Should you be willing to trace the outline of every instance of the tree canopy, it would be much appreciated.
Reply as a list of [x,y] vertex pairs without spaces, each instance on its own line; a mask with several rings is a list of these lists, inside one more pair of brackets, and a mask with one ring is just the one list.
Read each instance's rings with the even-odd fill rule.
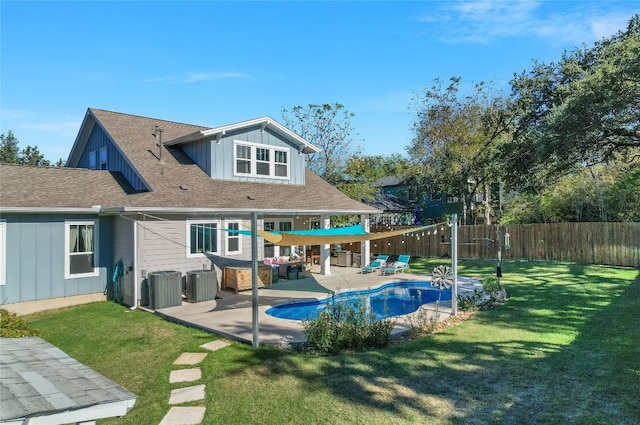
[[4,133],[0,135],[0,162],[5,163],[28,165],[50,166],[51,164],[49,160],[45,159],[43,154],[40,153],[37,146],[26,146],[24,149],[20,150],[19,143],[12,130],[8,130],[6,136]]
[[397,153],[392,155],[381,155],[365,156],[357,155],[350,158],[347,162],[346,169],[346,173],[342,182],[338,184],[338,189],[353,199],[360,201],[369,201],[373,200],[375,193],[381,189],[376,186],[377,181],[382,178],[388,176],[401,176],[405,173],[409,166],[409,161]]
[[[419,186],[424,194],[442,191],[461,197],[464,201],[465,209],[464,214],[465,222],[470,222],[470,213],[474,195],[481,189],[486,189],[490,183],[498,179],[499,167],[495,160],[498,147],[510,137],[512,119],[509,114],[508,99],[495,91],[492,85],[483,82],[475,84],[471,93],[466,94],[460,92],[461,77],[452,77],[446,87],[440,78],[433,81],[433,85],[413,100],[416,113],[414,128],[415,136],[408,148],[408,153],[416,169],[411,178],[411,186]],[[490,209],[489,203],[485,206]]]
[[343,181],[346,171],[347,161],[352,157],[360,154],[361,148],[354,145],[354,130],[351,123],[351,118],[355,115],[346,110],[342,104],[335,103],[331,104],[310,104],[306,107],[296,106],[289,110],[282,107],[282,115],[285,125],[312,144],[321,149],[319,153],[307,155],[307,167],[325,180],[336,186]]
[[535,190],[548,184],[556,178],[585,166],[617,160],[629,161],[640,154],[640,15],[635,15],[629,22],[627,30],[597,42],[590,48],[584,47],[571,52],[565,52],[559,62],[543,63],[535,62],[532,70],[515,76],[511,83],[514,97],[514,112],[517,116],[517,126],[512,143],[506,145],[503,151],[508,179],[522,189]]

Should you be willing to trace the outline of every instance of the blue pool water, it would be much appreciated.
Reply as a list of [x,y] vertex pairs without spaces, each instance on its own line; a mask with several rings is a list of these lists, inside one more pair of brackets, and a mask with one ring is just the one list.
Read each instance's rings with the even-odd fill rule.
[[[275,317],[292,320],[312,320],[318,317],[319,312],[326,309],[327,303],[336,302],[342,302],[351,304],[357,309],[362,305],[368,305],[377,320],[411,313],[417,310],[421,305],[437,301],[440,295],[440,289],[430,286],[430,282],[395,282],[382,285],[374,289],[351,291],[344,292],[319,300],[286,303],[274,306],[266,310],[267,314]],[[451,289],[443,289],[440,297],[441,301],[451,301]]]

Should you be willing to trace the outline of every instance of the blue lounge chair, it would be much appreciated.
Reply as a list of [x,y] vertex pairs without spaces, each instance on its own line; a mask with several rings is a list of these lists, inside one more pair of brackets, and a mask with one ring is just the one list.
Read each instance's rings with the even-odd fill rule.
[[373,261],[369,264],[363,267],[362,269],[362,273],[371,272],[377,271],[386,266],[386,262],[389,256],[385,255],[378,255],[378,257]]
[[409,265],[410,255],[399,255],[398,260],[382,268],[382,274],[387,275],[394,274],[398,272],[403,272],[409,269]]

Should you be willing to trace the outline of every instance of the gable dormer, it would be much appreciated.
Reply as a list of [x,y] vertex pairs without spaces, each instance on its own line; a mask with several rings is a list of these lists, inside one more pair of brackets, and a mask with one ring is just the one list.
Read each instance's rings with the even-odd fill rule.
[[257,119],[215,128],[198,131],[166,142],[164,146],[178,146],[213,179],[218,179],[304,185],[305,181],[305,155],[318,152],[319,149],[269,117]]
[[134,190],[141,192],[150,190],[149,185],[133,165],[95,115],[93,109],[88,109],[86,113],[82,124],[66,163],[67,168],[84,168],[96,170],[107,170],[121,173]]

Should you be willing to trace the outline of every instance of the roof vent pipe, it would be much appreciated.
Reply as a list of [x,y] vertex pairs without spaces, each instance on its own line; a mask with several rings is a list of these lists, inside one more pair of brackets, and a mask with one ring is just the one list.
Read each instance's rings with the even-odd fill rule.
[[162,162],[162,135],[163,129],[156,125],[155,125],[153,129],[151,134],[154,138],[158,136],[159,142],[159,161]]

